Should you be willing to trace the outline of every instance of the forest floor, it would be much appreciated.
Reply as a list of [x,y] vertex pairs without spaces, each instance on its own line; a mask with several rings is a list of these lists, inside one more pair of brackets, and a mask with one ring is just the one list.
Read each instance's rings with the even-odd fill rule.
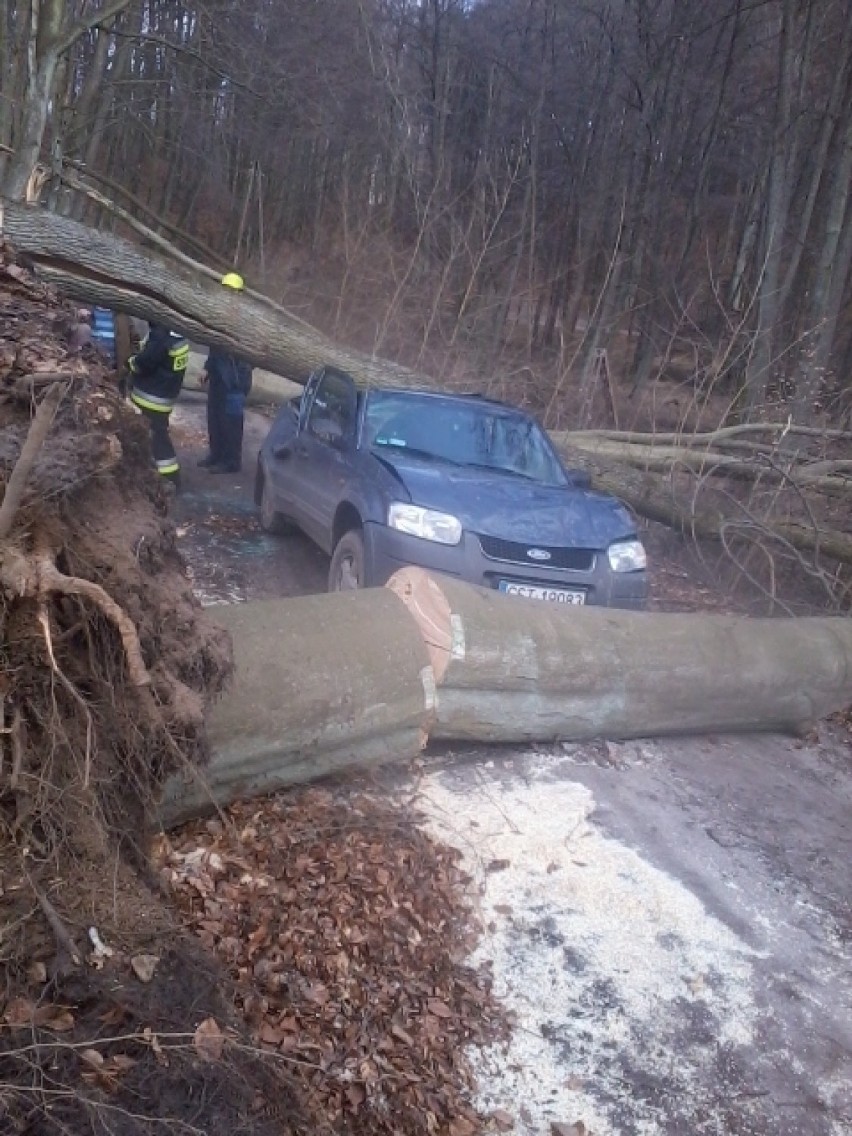
[[[175,418],[175,434],[186,473],[186,490],[176,502],[164,496],[149,469],[144,426],[119,400],[96,356],[71,357],[64,348],[66,311],[4,252],[0,272],[0,462],[6,478],[20,461],[35,402],[55,388],[63,398],[0,552],[2,653],[0,789],[0,1130],[18,1135],[312,1132],[473,1135],[510,1129],[531,1136],[656,1136],[732,1132],[769,1136],[840,1136],[852,1123],[849,957],[852,772],[845,723],[826,723],[809,739],[763,737],[432,752],[414,765],[249,803],[149,843],[149,816],[160,782],[181,761],[203,761],[203,708],[229,678],[229,647],[215,626],[215,604],[324,590],[326,560],[299,537],[276,542],[258,533],[251,504],[255,452],[268,420],[250,414],[243,474],[216,478],[194,467],[204,448],[203,402],[188,395]],[[712,568],[655,529],[654,605],[742,611],[750,602],[714,588]]]

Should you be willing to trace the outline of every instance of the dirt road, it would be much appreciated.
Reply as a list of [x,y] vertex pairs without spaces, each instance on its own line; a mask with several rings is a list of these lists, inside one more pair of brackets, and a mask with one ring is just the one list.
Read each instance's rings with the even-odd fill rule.
[[[517,1132],[547,1136],[582,1120],[591,1136],[690,1136],[730,1133],[755,1136],[847,1136],[852,1130],[852,764],[848,734],[823,726],[819,738],[725,737],[554,747],[546,752],[498,750],[429,754],[418,771],[387,770],[381,789],[421,806],[428,826],[460,849],[473,878],[485,930],[477,957],[492,960],[497,990],[518,1017],[510,1048],[478,1060],[482,1104],[511,1113]],[[259,414],[248,415],[244,474],[215,478],[194,468],[203,452],[203,403],[187,399],[180,408],[175,431],[188,477],[177,515],[182,544],[205,604],[324,590],[326,559],[302,538],[268,539],[257,527],[251,502],[254,455],[268,424]]]
[[211,475],[196,464],[207,453],[204,396],[184,393],[173,416],[173,433],[182,463],[182,490],[175,512],[182,549],[193,571],[196,591],[205,605],[240,602],[251,599],[279,597],[325,591],[329,561],[311,542],[295,533],[284,539],[268,536],[259,529],[253,495],[257,452],[271,421],[253,409],[246,413],[243,469],[239,475]]

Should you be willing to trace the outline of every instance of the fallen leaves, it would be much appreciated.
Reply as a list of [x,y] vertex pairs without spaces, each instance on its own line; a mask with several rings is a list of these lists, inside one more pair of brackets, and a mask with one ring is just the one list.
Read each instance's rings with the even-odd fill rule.
[[111,1092],[116,1092],[120,1086],[121,1078],[138,1063],[135,1059],[126,1054],[118,1053],[105,1057],[98,1049],[90,1048],[81,1051],[80,1058],[86,1067],[80,1075],[83,1082],[95,1087]]
[[201,1058],[206,1061],[213,1062],[221,1060],[225,1041],[225,1036],[215,1019],[207,1018],[200,1023],[194,1032],[193,1041],[194,1047]]
[[[366,796],[340,805],[328,791],[309,789],[277,799],[231,806],[227,824],[217,820],[190,825],[162,849],[164,872],[203,943],[218,954],[237,984],[239,1004],[256,1045],[285,1061],[318,1111],[317,1120],[369,1135],[396,1132],[472,1136],[494,1128],[494,1119],[480,1116],[472,1105],[474,1083],[465,1053],[467,1046],[485,1045],[506,1035],[506,1018],[491,994],[489,972],[468,968],[462,960],[476,942],[457,851],[435,843],[400,810]],[[210,1060],[218,1060],[226,1039],[211,1018],[196,1029],[195,1047]]]
[[75,1020],[69,1010],[64,1007],[48,1003],[36,1004],[26,997],[16,997],[8,1002],[3,1010],[2,1019],[3,1023],[13,1029],[31,1029],[36,1027],[55,1032],[68,1032],[74,1028]]
[[143,953],[132,956],[130,960],[130,965],[135,975],[140,982],[147,984],[153,980],[159,960],[159,956]]

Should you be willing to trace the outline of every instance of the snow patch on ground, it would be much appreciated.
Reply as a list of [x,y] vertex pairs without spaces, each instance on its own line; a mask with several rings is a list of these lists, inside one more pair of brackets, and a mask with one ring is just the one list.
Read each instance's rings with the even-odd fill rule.
[[737,1049],[752,1042],[758,1017],[750,986],[754,953],[676,880],[646,862],[630,848],[603,834],[593,823],[594,800],[585,786],[547,776],[548,760],[543,758],[526,778],[498,778],[485,767],[426,774],[416,801],[434,835],[461,849],[479,898],[484,934],[472,962],[492,961],[496,991],[518,1018],[509,1046],[472,1055],[481,1085],[480,1106],[510,1110],[521,1134],[550,1136],[552,1122],[567,1124],[582,1120],[594,1136],[658,1136],[680,1117],[694,1134],[725,1131],[725,1123],[715,1104],[728,1076],[736,1082]]

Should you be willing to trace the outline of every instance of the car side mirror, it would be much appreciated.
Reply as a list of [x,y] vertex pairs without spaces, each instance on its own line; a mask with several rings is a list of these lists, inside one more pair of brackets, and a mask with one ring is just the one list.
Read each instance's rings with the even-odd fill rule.
[[344,433],[342,427],[335,419],[324,418],[318,418],[311,423],[311,432],[322,441],[336,448],[342,448],[344,440]]

